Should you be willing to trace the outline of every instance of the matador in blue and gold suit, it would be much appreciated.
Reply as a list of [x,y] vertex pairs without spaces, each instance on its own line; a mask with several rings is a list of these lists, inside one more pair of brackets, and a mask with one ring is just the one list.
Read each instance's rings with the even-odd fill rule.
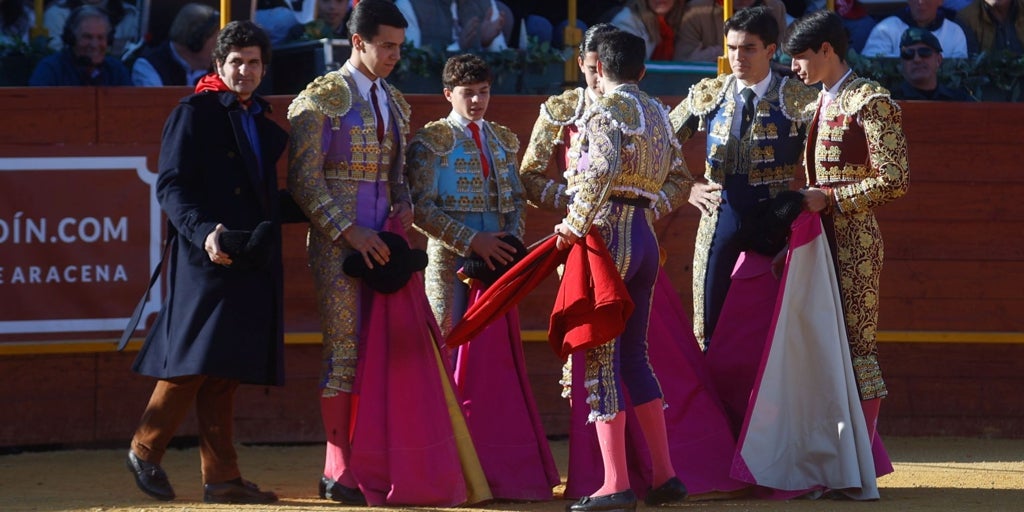
[[722,185],[720,207],[701,215],[695,244],[693,264],[693,326],[697,341],[707,348],[730,286],[732,272],[741,251],[737,243],[737,234],[744,218],[752,214],[758,202],[768,200],[780,191],[788,189],[801,169],[806,127],[811,115],[801,108],[816,97],[817,91],[800,83],[770,72],[762,83],[752,86],[758,93],[753,119],[745,133],[739,131],[739,117],[743,107],[739,92],[743,85],[734,75],[729,74],[703,80],[693,86],[686,99],[673,109],[669,116],[680,143],[686,142],[696,131],[703,130],[707,133],[707,147],[704,176],[708,183]]
[[414,194],[415,227],[428,235],[427,250],[429,263],[425,271],[427,294],[443,336],[464,316],[468,298],[468,287],[460,282],[456,274],[466,258],[472,255],[471,241],[478,232],[505,232],[522,241],[525,228],[525,203],[517,168],[518,137],[509,128],[487,121],[479,121],[490,171],[486,177],[481,172],[480,152],[465,127],[470,122],[453,113],[446,118],[431,122],[416,133],[409,146],[406,171]]

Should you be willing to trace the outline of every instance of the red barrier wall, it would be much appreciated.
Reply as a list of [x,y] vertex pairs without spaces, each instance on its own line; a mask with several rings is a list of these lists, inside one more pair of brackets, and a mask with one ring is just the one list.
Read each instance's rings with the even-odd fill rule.
[[[1015,199],[1024,191],[1024,178],[1019,171],[1024,154],[1018,135],[1024,104],[903,103],[911,166],[910,194],[877,211],[886,244],[886,267],[882,276],[880,356],[891,394],[882,407],[881,432],[889,434],[1024,437],[1024,406],[1015,394],[1024,381],[1024,322],[1019,313],[1024,305],[1024,243],[1018,238],[1024,223],[1024,205]],[[129,372],[133,353],[112,353],[115,332],[54,333],[0,334],[0,410],[7,411],[0,425],[0,446],[127,442],[153,383]],[[0,158],[144,155],[150,170],[155,171],[162,121],[187,89],[179,88],[0,88]],[[318,326],[304,250],[304,227],[288,226],[285,239],[287,354],[288,383],[281,388],[243,387],[237,404],[239,441],[286,442],[323,440],[315,395],[319,363]],[[534,390],[549,435],[565,434],[568,408],[558,394],[559,362],[543,342],[525,344]],[[697,210],[687,207],[656,224],[658,235],[670,254],[667,267],[685,305],[690,303],[690,265]],[[526,143],[542,97],[493,97],[487,119],[510,126]],[[524,330],[545,330],[555,282],[552,278],[520,306]],[[439,96],[410,96],[414,127],[448,114],[449,105]],[[530,211],[527,242],[547,234],[557,220],[553,215]],[[686,160],[695,174],[703,170],[703,138],[685,145]],[[0,304],[9,306],[25,299],[11,283],[0,284]],[[284,126],[289,97],[272,97],[275,119]],[[0,190],[0,205],[17,200],[22,192],[7,186]],[[82,190],[61,201],[79,201],[86,206],[98,192]],[[16,248],[0,242],[0,259]],[[285,161],[278,166],[283,183]],[[181,435],[195,432],[190,423]],[[673,106],[680,98],[665,97]]]

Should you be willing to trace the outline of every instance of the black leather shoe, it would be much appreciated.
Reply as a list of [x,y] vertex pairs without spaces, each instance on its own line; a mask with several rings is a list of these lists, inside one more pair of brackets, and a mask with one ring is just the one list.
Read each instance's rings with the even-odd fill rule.
[[319,497],[352,506],[366,506],[367,502],[363,493],[357,488],[352,488],[345,486],[330,478],[324,476],[320,479],[319,486]]
[[148,495],[158,500],[165,501],[169,501],[175,499],[175,493],[169,482],[167,475],[159,465],[150,463],[140,459],[130,450],[126,461],[126,465],[128,469],[133,475],[138,488]]
[[256,504],[262,504],[275,502],[279,499],[275,493],[268,491],[261,491],[256,484],[239,478],[225,482],[213,484],[205,484],[203,500],[208,503]]
[[687,490],[684,484],[676,477],[672,477],[656,489],[650,489],[647,493],[644,500],[648,506],[656,506],[681,501],[685,499],[687,495]]
[[566,507],[566,512],[614,511],[632,511],[636,509],[637,503],[637,498],[635,494],[631,489],[601,496],[587,496]]

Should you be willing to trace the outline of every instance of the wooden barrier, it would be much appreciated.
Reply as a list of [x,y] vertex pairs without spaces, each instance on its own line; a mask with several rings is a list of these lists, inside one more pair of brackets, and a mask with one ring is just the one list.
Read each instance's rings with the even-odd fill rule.
[[[1024,243],[1018,235],[1024,226],[1024,205],[1015,199],[1024,191],[1024,148],[1018,139],[1024,104],[903,102],[904,122],[910,148],[911,184],[908,196],[876,210],[886,242],[886,267],[882,276],[880,357],[891,394],[882,407],[881,432],[898,435],[1024,436],[1024,405],[1015,396],[1024,380],[1024,293]],[[153,382],[129,372],[133,353],[113,353],[113,333],[42,342],[28,334],[13,342],[0,342],[1,410],[10,412],[0,424],[0,446],[126,443],[148,396]],[[185,88],[0,88],[0,157],[144,155],[154,171],[162,123]],[[238,439],[247,442],[295,442],[323,440],[316,397],[319,366],[318,323],[304,247],[305,227],[289,226],[285,232],[287,363],[288,383],[282,387],[243,387],[238,402]],[[549,435],[566,434],[567,406],[558,394],[559,363],[544,343],[525,344],[534,392]],[[686,207],[655,225],[670,256],[666,267],[685,304],[690,303],[692,245],[698,217],[694,208]],[[510,127],[527,142],[542,96],[493,97],[487,118]],[[523,328],[529,332],[545,329],[556,285],[552,278],[520,306]],[[447,115],[451,106],[439,95],[410,95],[414,127]],[[528,218],[528,243],[548,233],[558,218],[532,209]],[[703,167],[703,137],[699,137],[684,147],[689,168],[699,175]],[[272,97],[274,119],[287,128],[285,112],[291,97]],[[0,285],[3,303],[18,300],[9,286]],[[662,97],[669,106],[678,103],[680,97]],[[194,426],[186,426],[181,435],[194,434]],[[284,187],[284,158],[278,167]]]

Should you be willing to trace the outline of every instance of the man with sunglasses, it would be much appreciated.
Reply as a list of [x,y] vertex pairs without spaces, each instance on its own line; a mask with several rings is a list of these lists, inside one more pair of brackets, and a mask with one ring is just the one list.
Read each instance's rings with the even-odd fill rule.
[[924,29],[913,27],[906,30],[901,37],[901,73],[904,79],[892,92],[892,97],[896,99],[909,100],[956,101],[974,101],[967,91],[960,89],[955,90],[939,83],[938,74],[943,61],[941,44],[933,34]]

